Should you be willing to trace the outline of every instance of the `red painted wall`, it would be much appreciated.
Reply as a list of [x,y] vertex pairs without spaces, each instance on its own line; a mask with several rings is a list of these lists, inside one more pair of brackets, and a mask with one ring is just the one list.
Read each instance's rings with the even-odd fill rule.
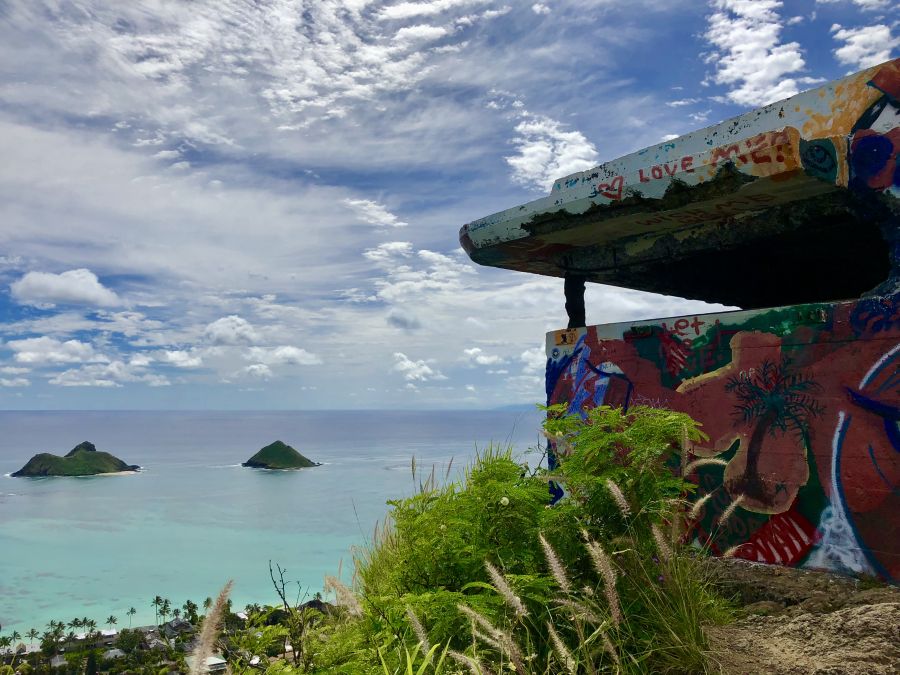
[[[549,403],[567,402],[572,412],[599,405],[665,407],[686,412],[701,423],[710,440],[692,449],[697,457],[720,457],[727,465],[703,466],[689,478],[698,484],[698,498],[712,493],[692,531],[693,536],[717,553],[734,548],[736,557],[772,563],[818,567],[900,581],[900,297],[685,317],[553,332],[547,335],[547,391]],[[734,514],[720,524],[723,511],[736,499],[741,500]]]

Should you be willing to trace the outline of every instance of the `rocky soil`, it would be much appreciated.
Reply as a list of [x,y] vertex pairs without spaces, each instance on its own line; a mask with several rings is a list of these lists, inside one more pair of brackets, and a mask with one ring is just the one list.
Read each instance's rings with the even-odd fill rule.
[[716,582],[726,593],[734,596],[742,607],[740,619],[732,624],[711,629],[711,641],[723,673],[730,675],[893,675],[900,673],[900,588],[884,585],[871,580],[858,580],[825,572],[768,566],[737,560],[710,560]]

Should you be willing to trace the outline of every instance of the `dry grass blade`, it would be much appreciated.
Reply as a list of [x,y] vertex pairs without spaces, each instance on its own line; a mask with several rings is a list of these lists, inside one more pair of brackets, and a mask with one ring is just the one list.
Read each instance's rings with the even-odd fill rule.
[[577,619],[583,619],[595,624],[601,624],[603,620],[592,611],[592,610],[582,603],[565,598],[559,598],[554,600],[555,603],[565,608]]
[[606,633],[602,633],[602,641],[604,646],[604,650],[613,658],[614,661],[618,666],[619,662],[619,658],[617,653],[613,644]]
[[234,582],[230,579],[223,587],[214,603],[204,619],[202,629],[196,646],[192,654],[193,658],[189,673],[193,675],[207,675],[206,660],[212,655],[222,621],[226,612],[228,599]]
[[358,616],[362,615],[362,609],[353,591],[335,577],[329,575],[325,577],[325,592],[334,591],[336,599],[338,605],[346,609],[349,614],[353,616]]
[[719,526],[724,525],[731,516],[735,511],[740,504],[744,501],[745,497],[744,495],[740,495],[733,500],[722,514],[718,522]]
[[568,593],[572,590],[563,565],[555,551],[541,532],[538,537],[542,547],[550,569],[558,585],[563,592]]
[[515,613],[519,617],[526,617],[528,613],[521,600],[512,590],[505,578],[490,562],[485,561],[485,566],[495,587],[507,604]]
[[712,492],[705,495],[694,503],[689,513],[690,519],[696,519],[703,508],[712,496]]
[[617,505],[624,518],[628,518],[631,513],[630,505],[618,485],[612,479],[606,479],[605,484]]
[[490,640],[485,640],[473,626],[473,636],[481,639],[492,646],[491,641],[498,643],[501,651],[508,655],[516,672],[521,675],[525,675],[526,671],[522,654],[511,635],[494,626],[488,619],[470,607],[458,603],[457,608],[487,633]]
[[722,558],[733,558],[739,549],[743,544],[739,544],[734,546],[733,546],[728,549],[723,553],[721,555]]
[[667,562],[672,558],[673,552],[669,544],[665,541],[665,537],[657,524],[654,522],[651,526],[651,531],[661,559]]
[[423,626],[415,613],[411,607],[407,606],[406,613],[412,627],[421,645],[423,652],[427,652],[432,648],[426,632]]
[[456,662],[467,667],[472,675],[493,675],[491,671],[477,660],[473,658],[454,650],[448,650],[447,655],[451,657]]
[[572,675],[577,675],[577,665],[575,660],[572,655],[551,623],[547,622],[547,628],[550,636],[554,651],[567,671]]
[[612,619],[614,624],[618,625],[622,619],[620,604],[618,594],[616,588],[616,574],[609,557],[602,548],[599,543],[593,541],[587,536],[586,545],[594,567],[603,580],[604,584],[604,591],[609,607]]
[[716,466],[727,466],[728,462],[725,460],[718,458],[701,458],[690,463],[685,467],[684,472],[686,476],[690,474],[699,467],[715,465]]

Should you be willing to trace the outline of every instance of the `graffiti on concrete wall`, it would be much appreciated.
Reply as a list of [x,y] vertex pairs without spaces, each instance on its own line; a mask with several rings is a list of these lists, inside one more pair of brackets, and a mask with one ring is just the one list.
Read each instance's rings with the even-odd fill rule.
[[[772,563],[813,566],[874,575],[900,582],[900,297],[696,316],[553,332],[547,335],[547,402],[566,402],[573,413],[598,405],[624,406],[649,405],[684,411],[702,423],[709,440],[690,450],[697,457],[718,457],[727,463],[700,465],[690,479],[698,484],[697,499],[708,496],[691,535],[717,553],[732,549],[737,557]],[[737,499],[739,505],[726,520],[721,516]]]
[[[779,102],[557,180],[548,196],[468,223],[460,231],[460,244],[477,263],[558,276],[566,253],[586,244],[606,244],[626,236],[655,237],[662,231],[682,229],[745,214],[842,189],[886,192],[900,199],[900,174],[897,158],[900,147],[900,58]],[[696,189],[722,178],[722,171],[731,170],[742,178],[734,189],[716,196],[685,192],[684,187]],[[593,228],[588,242],[576,225],[588,218],[604,226]]]

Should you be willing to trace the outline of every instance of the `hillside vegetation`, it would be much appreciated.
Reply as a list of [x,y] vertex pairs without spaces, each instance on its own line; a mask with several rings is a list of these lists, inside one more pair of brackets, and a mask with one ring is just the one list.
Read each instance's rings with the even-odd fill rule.
[[76,446],[63,457],[49,453],[38,453],[28,461],[23,468],[11,474],[14,477],[71,476],[86,476],[125,471],[134,471],[139,469],[139,465],[130,465],[118,458],[107,452],[98,451],[92,443],[85,441]]
[[319,465],[304,456],[295,449],[279,440],[276,441],[260,450],[242,465],[246,467],[282,470],[313,467]]

